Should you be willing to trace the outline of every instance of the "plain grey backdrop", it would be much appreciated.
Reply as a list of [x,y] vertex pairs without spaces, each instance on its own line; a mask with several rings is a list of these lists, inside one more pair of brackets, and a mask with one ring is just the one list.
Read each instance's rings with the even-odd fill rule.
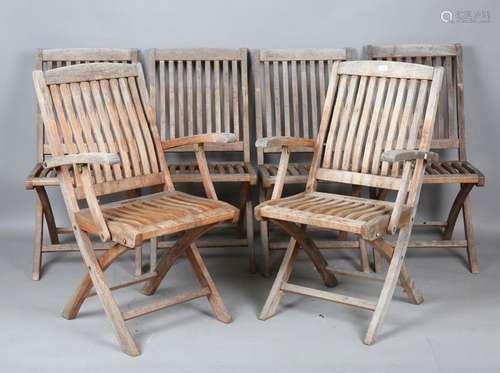
[[[2,1],[0,11],[0,187],[0,311],[2,327],[0,365],[6,363],[10,370],[49,367],[76,371],[116,364],[137,370],[139,361],[169,360],[161,366],[170,371],[229,371],[246,370],[331,371],[334,366],[341,371],[352,371],[352,367],[385,372],[410,365],[421,371],[499,371],[493,343],[498,343],[500,299],[497,288],[499,278],[496,274],[500,175],[500,94],[500,47],[499,6],[497,1],[399,1],[270,0],[232,1],[101,0],[79,1],[56,0],[36,1]],[[39,284],[30,281],[34,196],[23,188],[23,180],[33,166],[35,158],[35,97],[31,76],[36,48],[91,47],[134,47],[143,50],[153,47],[207,47],[250,48],[353,47],[357,58],[362,58],[365,44],[422,43],[450,43],[461,42],[464,48],[466,134],[468,159],[486,175],[486,187],[473,189],[471,197],[482,271],[480,277],[469,275],[463,263],[444,257],[412,257],[409,262],[430,298],[430,306],[419,313],[405,303],[395,318],[398,325],[392,325],[380,345],[366,350],[359,338],[367,322],[366,315],[329,305],[321,306],[322,317],[312,324],[300,320],[318,312],[319,302],[294,304],[273,322],[259,323],[254,319],[272,282],[260,277],[247,277],[245,257],[220,258],[220,264],[214,275],[236,320],[227,330],[190,307],[185,329],[163,325],[161,315],[152,318],[139,340],[147,360],[130,360],[119,353],[109,327],[94,302],[93,313],[78,324],[61,321],[58,313],[82,270],[77,257],[48,268],[46,277]],[[457,187],[427,187],[421,199],[421,211],[434,218],[446,213]],[[491,20],[485,23],[444,23],[439,16],[444,11],[488,11]],[[187,348],[194,352],[210,349],[210,358],[183,358]],[[50,194],[58,201],[56,211],[61,217],[62,207],[57,191]],[[311,351],[305,352],[296,345],[306,340]],[[331,341],[326,337],[344,334],[346,338]],[[476,349],[472,355],[460,354],[462,349]],[[401,328],[407,317],[413,320],[411,325]],[[345,324],[331,324],[337,316]],[[434,275],[444,271],[446,275],[438,280]],[[450,303],[439,302],[444,293]],[[88,360],[81,353],[92,352]],[[255,132],[250,120],[252,139]],[[494,361],[497,368],[488,369]],[[447,330],[438,337],[439,330]]]

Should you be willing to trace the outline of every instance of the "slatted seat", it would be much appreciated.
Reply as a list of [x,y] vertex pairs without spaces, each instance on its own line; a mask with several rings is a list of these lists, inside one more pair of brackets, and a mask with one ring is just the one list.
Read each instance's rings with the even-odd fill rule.
[[[256,207],[255,213],[258,218],[280,219],[300,224],[308,224],[320,227],[342,230],[361,235],[364,239],[371,240],[386,232],[390,217],[394,207],[394,203],[349,196],[327,193],[315,192],[309,193],[305,192],[281,199],[267,201]],[[406,225],[412,209],[404,205],[399,225]]]
[[[159,235],[175,233],[196,227],[203,223],[214,223],[238,219],[238,209],[227,203],[189,195],[178,191],[165,192],[114,203],[101,205],[103,215],[111,234],[111,239],[132,248],[140,245],[143,241]],[[89,209],[83,209],[76,213],[76,220],[83,230],[91,233],[98,234],[100,230],[99,225],[95,222]]]
[[423,184],[449,184],[453,183],[474,184],[480,186],[484,186],[485,178],[481,171],[476,168],[468,161],[457,161],[439,161],[430,163],[426,166]]
[[[212,181],[215,182],[226,182],[230,180],[236,182],[245,182],[255,186],[257,180],[257,176],[251,164],[243,162],[234,162],[222,161],[220,162],[209,162],[208,165]],[[169,169],[174,182],[201,182],[202,180],[197,163],[169,163]]]
[[[413,241],[411,246],[424,247],[465,247],[467,251],[469,270],[474,273],[479,272],[477,253],[469,196],[474,186],[484,186],[485,178],[479,169],[467,161],[465,131],[463,49],[460,44],[428,45],[409,44],[409,45],[366,46],[368,58],[376,60],[399,61],[421,64],[431,66],[442,66],[445,71],[442,93],[439,103],[431,148],[438,150],[449,150],[442,156],[447,158],[442,161],[427,165],[423,184],[454,184],[459,186],[459,190],[445,220],[431,222],[425,221],[416,226],[428,229],[433,226],[442,232],[442,240],[419,240]],[[453,239],[453,233],[461,211],[463,215],[465,236],[464,240]],[[380,260],[376,255],[376,268]],[[383,198],[385,194],[381,192],[379,197]]]

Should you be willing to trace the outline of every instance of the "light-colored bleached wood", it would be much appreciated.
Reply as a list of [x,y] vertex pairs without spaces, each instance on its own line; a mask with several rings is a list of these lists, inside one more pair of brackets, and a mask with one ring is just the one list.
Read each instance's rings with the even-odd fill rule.
[[[38,49],[36,55],[36,70],[47,70],[75,64],[95,62],[110,62],[133,63],[138,61],[138,49],[98,48],[71,48],[67,49]],[[37,107],[37,165],[33,171],[26,180],[25,184],[28,189],[35,189],[38,195],[47,196],[45,188],[59,186],[59,182],[53,170],[43,168],[42,164],[51,154],[48,144],[40,112]],[[36,207],[36,217],[43,213],[50,238],[50,243],[44,244],[42,242],[44,220],[42,219],[40,224],[35,224],[35,242],[33,272],[33,279],[40,279],[42,252],[59,252],[61,248],[57,238],[57,234],[62,234],[57,226],[51,210],[50,200],[46,197],[42,205],[37,202]],[[119,151],[114,145],[112,136],[105,122],[107,118],[101,101],[96,101],[98,115],[102,119],[106,145],[109,149],[103,151],[115,153]],[[120,176],[121,170],[117,164],[112,169],[118,179]],[[97,82],[90,87],[92,92],[95,93]],[[83,92],[87,104],[87,92],[84,85]],[[109,171],[105,166],[106,177],[110,176]],[[99,148],[102,152],[103,143],[99,142]],[[91,115],[90,120],[93,125],[93,119]]]
[[[271,191],[278,179],[276,175],[278,166],[270,155],[282,152],[282,146],[286,145],[289,153],[312,153],[314,143],[312,139],[319,131],[319,118],[326,94],[326,87],[333,64],[351,59],[351,50],[347,48],[332,49],[326,48],[305,48],[303,49],[262,49],[258,51],[254,63],[255,104],[257,161],[263,190],[259,192],[260,202],[264,202],[266,195],[271,196]],[[305,161],[299,164],[293,163],[287,168],[283,180],[283,185],[294,184],[302,184],[306,183],[310,162]],[[265,220],[260,223],[263,254],[264,274],[270,273],[268,254],[269,240],[275,238]],[[281,195],[283,187],[274,190]]]
[[[248,49],[198,48],[186,49],[153,49],[149,51],[148,68],[151,97],[154,97],[153,111],[160,130],[164,151],[170,153],[179,153],[176,157],[180,162],[171,164],[173,181],[177,183],[200,183],[207,179],[201,175],[199,167],[190,165],[184,168],[186,161],[186,152],[193,152],[193,140],[186,141],[183,137],[206,138],[203,148],[207,155],[210,174],[213,182],[236,183],[248,183],[252,186],[256,185],[257,179],[256,173],[250,161],[250,144],[248,88]],[[210,158],[212,152],[221,152],[235,160],[232,166],[216,164],[213,169]],[[235,231],[240,232],[239,227],[245,222],[247,233],[253,228],[253,222],[246,219],[243,210]],[[228,246],[240,245],[240,237],[234,238],[226,233]],[[248,239],[249,259],[253,262],[251,239]],[[250,268],[255,268],[255,263],[251,262]],[[250,200],[250,194],[247,194],[248,199],[243,206]],[[227,137],[230,132],[235,138]],[[220,243],[220,236],[215,239]],[[239,165],[243,160],[244,166]]]
[[[402,59],[432,66],[442,66],[445,70],[445,76],[431,148],[436,149],[447,149],[458,152],[457,156],[452,156],[450,160],[445,160],[427,165],[423,184],[459,184],[459,191],[449,213],[448,221],[452,222],[453,228],[449,225],[442,236],[444,241],[451,240],[450,232],[452,232],[457,219],[456,213],[457,208],[463,212],[465,230],[467,238],[467,252],[470,272],[478,272],[477,251],[474,239],[473,226],[468,194],[474,185],[480,186],[484,185],[484,178],[479,170],[467,162],[466,152],[464,104],[463,59],[463,47],[459,44],[430,45],[408,44],[404,45],[366,46],[369,59],[386,60]],[[434,246],[430,241],[420,241],[418,245],[423,245],[427,242],[430,246]],[[445,156],[449,157],[454,152],[448,152]]]
[[[351,233],[359,236],[360,242],[353,246],[361,250],[361,260],[366,266],[367,260],[366,244],[373,246],[391,262],[377,304],[360,299],[290,284],[288,278],[292,268],[296,248],[292,239],[283,263],[260,317],[265,319],[273,315],[284,292],[310,296],[374,311],[364,342],[372,345],[385,317],[396,286],[400,282],[413,304],[420,304],[423,299],[409,275],[404,263],[426,166],[434,156],[429,152],[444,73],[443,68],[396,62],[356,61],[333,65],[319,130],[314,146],[314,153],[305,192],[279,199],[284,171],[289,169],[288,160],[289,155],[285,153],[276,173],[275,192],[271,199],[258,205],[255,210],[256,219],[273,221],[287,232],[306,252],[328,287],[337,284],[334,274],[309,234],[305,232],[305,225]],[[318,180],[340,182],[369,187],[371,198],[360,198],[360,187],[353,188],[353,196],[347,196],[316,192]],[[395,202],[383,202],[387,188],[398,191]],[[397,235],[398,239],[394,250],[384,237]],[[371,100],[360,102],[359,97],[366,91]],[[360,278],[381,280],[365,272]],[[351,126],[362,130],[352,134]],[[388,167],[397,163],[403,167]]]
[[[175,190],[163,152],[140,64],[127,65],[127,80],[123,76],[124,66],[117,64],[86,64],[84,69],[80,66],[70,66],[45,73],[39,69],[33,73],[36,94],[49,141],[52,158],[45,165],[54,167],[77,243],[88,272],[67,304],[64,313],[65,318],[74,318],[93,287],[103,306],[123,351],[132,356],[137,356],[140,352],[125,324],[126,320],[180,303],[204,296],[208,298],[218,319],[224,322],[230,322],[229,315],[194,245],[194,241],[217,224],[224,221],[234,222],[238,220],[238,209],[224,202],[218,201],[210,177],[203,149],[206,138],[182,139],[187,144],[194,144],[200,171],[209,198],[195,197]],[[121,312],[110,291],[146,281],[144,293],[152,294],[158,287],[172,265],[189,248],[188,255],[194,271],[201,285],[200,289],[176,297]],[[144,240],[177,233],[182,234],[177,243],[146,276],[139,275],[124,283],[109,287],[103,272],[115,260],[130,248],[136,250],[136,267],[142,267],[141,245]],[[99,144],[93,144],[92,131],[101,131],[102,127],[111,123],[117,131],[118,119],[127,146],[125,152],[130,161],[127,165],[117,154],[94,153],[105,149],[102,137]],[[117,243],[98,260],[88,234],[96,234],[104,241]],[[99,204],[97,196],[126,190],[130,198],[107,204]],[[89,100],[90,87],[94,87],[95,102],[103,101],[110,120],[103,120]],[[124,174],[113,174],[110,166],[119,162]],[[138,190],[147,186],[153,187],[153,194],[142,196]],[[80,208],[77,201],[86,198],[88,208]],[[51,83],[47,83],[47,74]]]

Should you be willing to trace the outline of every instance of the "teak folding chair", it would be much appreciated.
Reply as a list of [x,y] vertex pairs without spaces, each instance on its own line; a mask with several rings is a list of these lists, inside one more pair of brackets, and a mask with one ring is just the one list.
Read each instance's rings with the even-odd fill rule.
[[[290,152],[300,154],[301,160],[289,163],[284,180],[284,185],[297,184],[306,184],[310,166],[310,155],[313,151],[313,138],[317,135],[322,107],[324,102],[331,69],[333,65],[352,58],[352,49],[324,49],[260,49],[254,64],[255,80],[256,135],[258,140],[269,137],[299,137],[303,139],[300,144],[289,147]],[[278,166],[272,155],[280,154],[281,147],[257,147],[258,172],[260,177],[259,190],[259,203],[269,199],[276,180]],[[267,221],[263,220],[260,224],[260,229],[263,265],[263,272],[268,276],[271,269],[270,250],[286,249],[288,243],[274,236]],[[336,246],[337,242],[323,240],[317,244],[320,248]]]
[[[46,188],[60,185],[53,169],[43,169],[43,163],[47,157],[51,155],[39,110],[37,108],[37,162],[25,182],[26,189],[35,189],[36,195],[35,228],[32,280],[40,280],[43,253],[58,252],[78,252],[78,247],[76,243],[61,243],[59,238],[63,235],[73,235],[71,227],[61,227],[56,224],[55,218]],[[69,49],[38,49],[36,57],[36,69],[45,71],[55,68],[83,63],[100,62],[110,62],[133,63],[138,61],[138,49],[86,48],[71,48]],[[136,253],[136,273],[141,272],[140,247]],[[44,221],[47,227],[50,243],[43,243]],[[101,245],[97,248],[107,249],[109,245]]]
[[[410,62],[432,66],[443,66],[445,70],[442,94],[438,109],[438,113],[431,148],[438,150],[456,150],[458,157],[428,164],[425,171],[423,184],[459,184],[460,188],[452,205],[446,221],[426,221],[414,226],[418,228],[431,228],[442,230],[442,240],[430,241],[410,241],[410,247],[440,247],[444,248],[457,247],[465,247],[467,251],[469,271],[477,274],[479,270],[470,203],[469,194],[474,186],[483,186],[485,182],[483,174],[467,160],[465,136],[464,94],[463,71],[463,58],[462,47],[459,43],[449,45],[409,45],[367,46],[367,52],[370,59],[399,61]],[[454,231],[460,211],[462,210],[465,235],[465,240],[452,239]]]
[[[257,184],[257,175],[250,161],[248,103],[248,86],[247,49],[198,49],[149,49],[148,69],[151,99],[154,104],[157,122],[162,140],[176,140],[188,135],[215,134],[226,132],[234,133],[239,141],[228,144],[208,144],[205,150],[220,158],[216,160],[212,157],[208,165],[213,183],[240,183],[239,195],[240,219],[236,225],[220,227],[225,230],[216,238],[207,238],[198,242],[199,247],[227,246],[234,247],[248,247],[250,272],[256,272],[254,244],[254,233],[250,187]],[[202,179],[197,164],[186,158],[185,153],[191,151],[189,146],[174,147],[164,146],[164,152],[177,155],[168,162],[173,183],[200,183]],[[164,240],[157,243],[158,248],[170,247],[173,241]],[[237,237],[226,230],[237,227]]]
[[[300,139],[263,139],[267,146],[280,146],[282,153],[272,199],[256,207],[255,214],[258,220],[267,219],[275,222],[292,237],[277,276],[259,318],[266,319],[273,316],[284,293],[301,294],[374,311],[364,342],[372,344],[387,312],[390,301],[399,282],[413,304],[419,304],[424,300],[410,277],[404,261],[423,179],[425,164],[438,155],[429,151],[444,68],[394,62],[353,61],[333,65],[319,131],[314,144],[314,153],[305,192],[290,197],[279,198],[287,166],[290,146],[300,144]],[[376,274],[342,270],[330,267],[316,245],[304,229],[305,224],[353,233],[371,245],[390,262],[386,278]],[[357,298],[291,284],[289,280],[299,247],[303,248],[321,276],[326,286],[331,287],[337,284],[336,275],[351,275],[384,282],[377,304]],[[397,195],[394,202],[328,193],[317,192],[317,181],[344,183],[395,190]],[[395,247],[385,240],[384,234],[398,235]]]
[[[184,138],[183,143],[194,148],[208,199],[175,191],[161,146],[141,66],[137,64],[98,63],[66,67],[45,72],[38,70],[33,73],[37,97],[47,134],[52,158],[44,162],[44,167],[55,170],[79,249],[88,271],[64,309],[63,316],[68,319],[74,319],[86,298],[97,293],[123,351],[134,356],[140,353],[124,321],[170,306],[206,296],[218,320],[229,323],[230,317],[194,243],[196,239],[220,222],[238,220],[238,209],[224,202],[218,201],[210,177],[204,153],[204,144],[236,141],[234,135],[222,134],[215,136],[193,136]],[[111,294],[112,290],[144,282],[143,294],[150,295],[154,293],[171,267],[184,252],[201,284],[200,289],[178,295],[172,298],[122,311],[118,307]],[[117,285],[109,285],[103,273],[118,257],[129,249],[139,247],[144,240],[177,232],[183,233],[179,239],[155,267],[154,271]],[[98,196],[146,187],[152,187],[157,193],[112,203],[98,204]],[[102,241],[112,243],[113,247],[98,259],[88,235],[98,235]],[[80,200],[86,200],[87,208],[80,207]]]

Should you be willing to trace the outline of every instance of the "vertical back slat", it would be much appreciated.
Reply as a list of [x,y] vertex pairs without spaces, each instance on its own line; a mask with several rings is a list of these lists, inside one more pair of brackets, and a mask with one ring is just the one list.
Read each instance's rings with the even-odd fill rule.
[[185,137],[185,124],[184,105],[185,101],[184,96],[184,65],[183,61],[177,61],[177,69],[178,75],[177,79],[178,85],[178,114],[179,112],[178,120],[179,126],[178,124],[179,137]]
[[282,72],[283,80],[282,78],[283,94],[283,103],[284,125],[284,130],[285,136],[291,136],[290,125],[290,111],[289,90],[288,67],[288,62],[283,60],[282,65]]
[[294,59],[291,66],[292,76],[292,92],[293,102],[292,100],[293,106],[293,127],[294,129],[293,136],[300,137],[299,127],[300,123],[299,112],[299,101],[298,80],[297,67],[297,63]]
[[168,93],[169,101],[169,138],[173,140],[176,136],[176,130],[175,126],[176,122],[176,113],[175,90],[175,82],[174,75],[175,73],[174,62],[169,60],[168,65],[168,85],[169,95]]
[[282,135],[281,126],[281,113],[280,90],[280,81],[279,66],[279,62],[275,61],[271,64],[273,64],[273,78],[274,100],[274,125],[273,127],[275,131],[275,135],[278,136]]
[[214,63],[214,89],[215,111],[215,122],[216,132],[220,133],[222,131],[221,122],[221,100],[220,77],[221,79],[220,72],[220,62],[216,60]]
[[302,109],[303,131],[303,137],[310,138],[309,129],[309,114],[308,91],[307,77],[306,66],[306,61],[300,61],[301,71],[301,83],[302,105]]
[[187,61],[187,92],[188,98],[187,96],[188,124],[188,135],[191,136],[194,134],[194,115],[193,92],[193,76],[192,61]]
[[202,135],[203,131],[203,113],[202,90],[202,80],[201,61],[197,60],[195,63],[196,75],[196,109],[197,107],[196,123],[197,133]]
[[232,100],[233,122],[233,132],[238,139],[240,137],[240,133],[239,129],[240,125],[239,100],[239,82],[238,65],[237,61],[232,60]]
[[205,104],[206,112],[206,133],[212,133],[212,102],[211,98],[212,94],[211,86],[212,88],[211,65],[211,61],[204,61],[205,83],[205,100],[206,106]]

